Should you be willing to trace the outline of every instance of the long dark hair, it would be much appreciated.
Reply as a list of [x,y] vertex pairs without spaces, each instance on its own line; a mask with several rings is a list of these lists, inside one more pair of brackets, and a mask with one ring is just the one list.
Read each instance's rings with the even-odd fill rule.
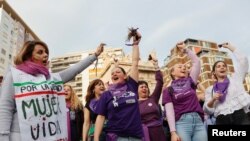
[[92,81],[91,81],[87,89],[87,94],[85,98],[85,99],[87,103],[90,102],[94,97],[95,99],[95,96],[94,89],[96,85],[100,84],[100,83],[104,85],[103,81],[100,79],[96,79]]

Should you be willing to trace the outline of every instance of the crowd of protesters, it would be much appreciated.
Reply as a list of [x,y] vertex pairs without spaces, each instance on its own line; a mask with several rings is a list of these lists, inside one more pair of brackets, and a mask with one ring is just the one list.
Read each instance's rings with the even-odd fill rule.
[[[201,71],[201,67],[200,60],[193,51],[186,47],[185,42],[181,41],[176,44],[176,49],[179,54],[184,54],[191,60],[191,64],[185,64],[181,62],[176,62],[170,70],[168,75],[173,79],[168,86],[163,87],[163,75],[159,67],[156,55],[151,54],[149,60],[155,68],[155,78],[156,84],[153,92],[151,93],[147,81],[139,79],[139,69],[140,51],[139,47],[142,37],[138,29],[131,28],[127,38],[133,42],[127,45],[132,47],[132,64],[129,70],[129,75],[125,69],[116,64],[111,71],[111,76],[112,84],[107,85],[100,79],[96,79],[90,82],[88,86],[85,105],[79,100],[71,85],[66,84],[94,62],[103,51],[105,44],[101,43],[97,48],[94,54],[87,57],[65,70],[55,73],[51,73],[48,68],[49,48],[43,41],[28,41],[24,43],[23,47],[17,55],[14,61],[14,65],[7,74],[2,77],[3,81],[0,88],[0,141],[52,140],[73,141],[188,141],[207,141],[207,124],[224,125],[250,125],[249,109],[250,103],[250,95],[245,91],[243,82],[247,72],[249,63],[247,57],[229,43],[220,44],[219,47],[227,49],[233,53],[237,61],[234,65],[235,72],[229,76],[227,63],[221,60],[214,63],[211,73],[214,79],[214,84],[206,89],[197,81]],[[209,124],[212,117],[214,122]],[[199,87],[200,93],[196,93]]]

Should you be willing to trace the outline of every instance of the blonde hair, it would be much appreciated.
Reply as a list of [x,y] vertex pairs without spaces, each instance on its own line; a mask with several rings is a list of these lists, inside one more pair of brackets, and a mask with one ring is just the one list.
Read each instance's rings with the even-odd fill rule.
[[70,105],[71,103],[70,109],[73,110],[82,110],[83,108],[83,106],[81,102],[75,93],[75,92],[72,87],[73,86],[71,86],[67,84],[65,84],[64,87],[66,87],[66,86],[70,88],[71,92],[70,97]]
[[49,52],[47,44],[41,41],[35,40],[33,41],[28,41],[23,44],[23,46],[20,51],[17,55],[14,60],[14,64],[16,65],[20,65],[21,64],[25,61],[31,58],[32,56],[32,52],[33,52],[36,45],[40,45],[44,47],[47,54],[49,55]]

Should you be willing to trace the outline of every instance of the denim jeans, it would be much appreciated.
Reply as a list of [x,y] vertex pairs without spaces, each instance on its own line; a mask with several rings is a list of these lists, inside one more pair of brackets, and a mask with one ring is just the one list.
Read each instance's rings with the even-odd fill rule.
[[181,118],[176,122],[176,127],[177,133],[181,139],[181,141],[208,141],[206,128],[203,122],[198,113],[194,112],[190,112],[192,113],[188,113],[182,114]]
[[117,141],[141,141],[141,139],[130,137],[118,137]]

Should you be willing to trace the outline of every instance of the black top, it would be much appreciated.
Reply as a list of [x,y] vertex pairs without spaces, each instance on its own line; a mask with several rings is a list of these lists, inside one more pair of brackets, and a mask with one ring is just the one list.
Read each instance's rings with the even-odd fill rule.
[[90,102],[87,102],[85,106],[89,111],[90,113],[90,119],[91,123],[95,123],[97,116],[97,114],[93,112],[89,106]]

